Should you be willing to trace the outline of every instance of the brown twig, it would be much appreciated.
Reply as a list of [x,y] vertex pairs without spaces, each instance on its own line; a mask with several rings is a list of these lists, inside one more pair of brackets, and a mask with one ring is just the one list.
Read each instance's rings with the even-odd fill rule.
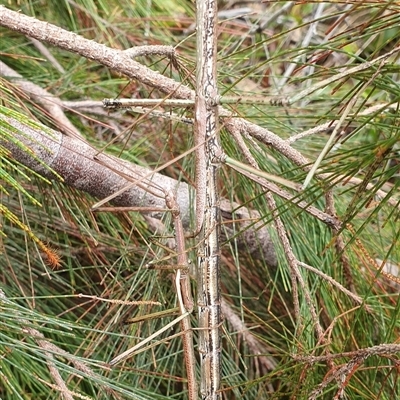
[[[182,221],[180,218],[180,213],[178,204],[172,191],[166,193],[166,205],[171,211],[174,223],[175,231],[177,254],[177,259],[178,265],[186,266],[186,269],[178,269],[176,273],[177,281],[177,285],[176,289],[179,296],[181,294],[180,302],[181,314],[183,314],[187,311],[192,313],[194,303],[191,291],[187,254],[185,247],[185,239]],[[189,400],[196,400],[198,396],[197,380],[195,371],[196,359],[194,354],[193,333],[190,321],[190,315],[189,315],[181,321],[181,327],[183,334],[183,344],[188,384],[188,390]]]
[[296,356],[294,357],[297,362],[305,362],[312,365],[322,362],[331,362],[336,359],[347,357],[351,357],[351,360],[340,367],[332,366],[330,373],[326,375],[325,379],[309,394],[309,399],[316,399],[327,386],[335,379],[338,383],[338,390],[334,399],[342,398],[341,395],[355,372],[359,367],[368,357],[375,356],[392,356],[400,353],[400,344],[382,344],[373,347],[361,349],[355,351],[336,354],[330,354],[323,356]]
[[[300,329],[303,323],[300,317],[300,308],[298,295],[298,282],[302,289],[307,303],[309,307],[310,312],[318,339],[321,344],[325,342],[323,331],[316,310],[315,306],[308,288],[298,268],[299,264],[290,244],[286,229],[279,215],[272,193],[268,191],[265,196],[269,209],[273,216],[273,220],[287,260],[289,265],[292,285],[293,297],[294,313]],[[239,133],[234,130],[232,132],[233,136],[246,159],[253,168],[259,169],[259,166],[247,147]],[[257,182],[264,186],[262,181]]]
[[169,78],[163,76],[157,72],[145,67],[131,58],[128,52],[121,50],[113,49],[106,46],[84,38],[74,33],[67,31],[47,22],[43,22],[39,20],[8,9],[4,6],[0,6],[0,25],[21,33],[25,35],[77,54],[106,66],[113,70],[118,71],[131,78],[136,79],[143,83],[152,87],[156,87],[161,91],[165,93],[174,93],[175,97],[186,99],[194,99],[194,93],[188,88]]

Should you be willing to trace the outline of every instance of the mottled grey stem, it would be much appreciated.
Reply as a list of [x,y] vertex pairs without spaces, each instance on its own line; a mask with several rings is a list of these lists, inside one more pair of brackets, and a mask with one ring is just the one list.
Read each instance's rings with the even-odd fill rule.
[[221,313],[219,232],[220,228],[220,207],[217,186],[217,172],[219,167],[218,156],[221,152],[218,135],[218,96],[216,63],[217,59],[216,32],[217,22],[217,4],[216,0],[197,1],[197,88],[195,108],[195,124],[196,144],[204,143],[197,152],[196,179],[198,193],[197,210],[197,227],[201,228],[201,238],[198,254],[198,299],[199,321],[199,349],[201,365],[201,380],[200,391],[202,400],[221,400],[220,386],[221,378],[221,339],[220,335]]

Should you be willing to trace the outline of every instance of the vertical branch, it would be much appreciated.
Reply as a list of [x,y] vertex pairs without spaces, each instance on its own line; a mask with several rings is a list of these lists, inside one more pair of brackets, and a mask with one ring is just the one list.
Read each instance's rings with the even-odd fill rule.
[[219,234],[219,221],[220,215],[217,188],[217,173],[219,165],[218,157],[222,154],[218,139],[218,124],[217,101],[218,97],[216,64],[217,50],[216,35],[217,13],[217,0],[197,0],[197,90],[195,106],[195,126],[196,142],[198,146],[196,171],[197,189],[196,217],[197,228],[201,228],[201,243],[198,254],[198,299],[199,321],[199,349],[201,365],[201,380],[200,391],[202,400],[220,400],[221,346],[220,329],[221,316],[220,273]]
[[[176,239],[177,254],[178,267],[176,275],[177,283],[176,288],[180,304],[181,314],[183,315],[187,312],[191,313],[193,309],[194,303],[191,292],[190,283],[190,277],[188,271],[188,264],[187,255],[185,247],[185,241],[183,225],[180,216],[179,206],[172,191],[166,192],[166,205],[171,211],[174,224]],[[193,333],[190,321],[190,315],[189,315],[181,321],[181,326],[183,333],[183,346],[185,358],[186,369],[188,384],[188,396],[189,400],[198,400],[198,391],[195,370],[196,361],[195,359],[193,341]],[[182,266],[187,266],[183,270],[178,269]]]

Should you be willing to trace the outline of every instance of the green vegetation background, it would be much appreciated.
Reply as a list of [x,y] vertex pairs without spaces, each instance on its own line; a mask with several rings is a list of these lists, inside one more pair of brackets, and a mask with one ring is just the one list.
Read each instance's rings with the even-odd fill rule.
[[[126,319],[176,307],[171,271],[144,268],[147,263],[166,256],[139,213],[90,213],[89,208],[97,200],[54,181],[52,185],[13,162],[2,152],[0,187],[2,211],[0,243],[0,288],[6,296],[0,303],[0,399],[53,399],[59,396],[46,363],[47,355],[26,327],[42,332],[45,338],[89,366],[94,373],[79,370],[69,358],[55,357],[54,364],[76,398],[105,399],[183,399],[187,398],[181,338],[164,341],[111,370],[103,364],[174,319],[173,315],[129,325]],[[355,228],[343,231],[354,287],[365,303],[360,306],[313,272],[302,270],[329,342],[323,346],[317,341],[304,293],[300,293],[301,329],[294,316],[289,270],[261,189],[249,179],[223,168],[221,192],[229,200],[242,202],[259,211],[276,245],[279,267],[273,268],[236,250],[235,238],[225,244],[223,251],[223,296],[258,339],[263,353],[277,362],[277,368],[268,371],[251,352],[243,336],[226,321],[223,328],[223,399],[308,399],[321,382],[327,382],[318,398],[331,399],[339,393],[337,383],[326,378],[350,360],[351,356],[310,364],[292,356],[323,355],[328,345],[330,353],[339,354],[385,343],[398,344],[400,315],[399,284],[384,278],[374,266],[384,260],[399,265],[399,201],[395,207],[377,199],[374,192],[381,187],[398,200],[399,168],[399,145],[398,110],[396,105],[391,111],[358,117],[356,123],[348,123],[342,145],[326,157],[321,170],[338,175],[355,176],[375,184],[375,189],[357,193],[339,185],[335,188],[337,214]],[[248,3],[255,15],[240,19],[220,19],[219,54],[220,89],[223,95],[263,96],[289,93],[299,91],[342,71],[347,64],[353,66],[383,54],[398,45],[400,12],[397,2],[358,2],[344,4],[311,2],[297,5],[291,2]],[[195,71],[194,3],[182,0],[95,1],[89,0],[6,1],[6,6],[120,50],[142,45],[176,45],[182,70],[176,71],[164,57],[139,58],[140,62],[179,81],[185,80],[184,70]],[[64,71],[57,70],[26,37],[2,28],[0,32],[0,59],[24,77],[66,101],[123,97],[162,97],[158,93],[82,57],[49,47]],[[354,115],[375,104],[398,102],[398,56],[377,73],[376,66],[327,86],[314,95],[288,107],[241,104],[232,106],[237,114],[286,138],[327,121],[338,119],[351,98],[358,95]],[[123,135],[107,151],[153,169],[193,146],[193,133],[185,125],[160,119],[140,119],[129,114],[111,122]],[[279,199],[281,217],[289,233],[291,245],[298,259],[324,272],[345,286],[349,284],[335,248],[335,236],[327,226]],[[345,388],[346,399],[393,399],[400,395],[398,354],[372,355],[354,367]],[[4,80],[0,89],[3,115],[13,110],[54,128],[54,121],[12,83]],[[269,171],[301,183],[306,175],[275,150],[246,138],[254,156]],[[99,149],[115,137],[106,114],[87,117],[66,113],[87,140]],[[28,233],[7,218],[6,210],[13,213],[41,240],[60,254],[61,267],[54,269]],[[293,146],[314,161],[328,139],[329,131],[301,139]],[[190,156],[164,171],[169,176],[193,183],[194,159]],[[304,200],[324,209],[323,188],[315,184],[304,193]],[[226,153],[238,159],[243,158],[234,140],[223,131],[221,135]],[[116,304],[101,299],[161,302],[161,306]],[[240,7],[238,2],[219,1],[221,11]],[[313,39],[304,46],[304,38],[314,21]],[[327,41],[323,40],[338,22],[340,29]],[[263,28],[251,30],[251,24],[262,24],[276,13]],[[379,153],[389,150],[379,165],[374,163]],[[176,325],[164,337],[180,332]],[[348,215],[351,198],[354,206]],[[189,252],[194,262],[195,250]]]

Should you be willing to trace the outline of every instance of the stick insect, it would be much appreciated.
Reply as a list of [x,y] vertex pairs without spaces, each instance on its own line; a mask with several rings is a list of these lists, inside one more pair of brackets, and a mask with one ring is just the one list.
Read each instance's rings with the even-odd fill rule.
[[[280,177],[273,176],[236,161],[227,156],[212,136],[206,136],[197,140],[196,146],[189,151],[199,150],[203,154],[206,147],[210,149],[211,156],[206,163],[204,178],[207,183],[202,185],[197,184],[197,191],[196,200],[202,199],[203,203],[197,204],[196,211],[196,235],[201,230],[201,236],[202,250],[198,254],[199,263],[198,280],[199,338],[199,349],[202,367],[201,395],[203,399],[220,399],[220,374],[221,366],[220,353],[221,349],[220,330],[222,318],[221,311],[221,297],[219,287],[219,226],[219,206],[216,183],[217,163],[223,163],[243,173],[257,175],[297,190],[297,185]],[[193,300],[188,301],[185,296],[190,293],[189,280],[185,271],[178,268],[176,275],[176,282],[180,281],[181,292],[177,291],[182,315],[176,319],[175,323],[182,321],[181,324],[186,336],[184,340],[185,355],[188,371],[190,365],[194,365],[193,347],[188,345],[192,340],[190,327],[185,325],[188,318],[181,318],[183,314],[193,308]],[[162,117],[180,121],[180,117],[175,114],[162,114],[154,110],[154,100],[150,99],[148,105],[153,107],[149,110],[137,109],[138,105],[146,105],[146,100],[118,100],[106,99],[102,102],[106,108],[116,109],[127,108],[131,111],[141,113],[145,112],[150,116]],[[182,224],[179,217],[178,205],[171,193],[165,193],[167,207],[171,210],[174,221],[178,255],[178,265],[187,265]],[[118,357],[113,363],[119,362],[138,349],[139,344]],[[160,105],[183,107],[180,102],[173,102],[168,100],[159,100]],[[189,392],[195,399],[198,393],[194,382]],[[97,204],[100,205],[112,198],[110,197]],[[186,118],[182,122],[187,123],[191,120]],[[195,382],[194,371],[191,380]],[[156,335],[162,332],[164,328],[152,336]],[[133,182],[128,185],[133,185],[139,182]],[[197,182],[203,179],[199,176]],[[187,152],[178,157],[185,156]]]

